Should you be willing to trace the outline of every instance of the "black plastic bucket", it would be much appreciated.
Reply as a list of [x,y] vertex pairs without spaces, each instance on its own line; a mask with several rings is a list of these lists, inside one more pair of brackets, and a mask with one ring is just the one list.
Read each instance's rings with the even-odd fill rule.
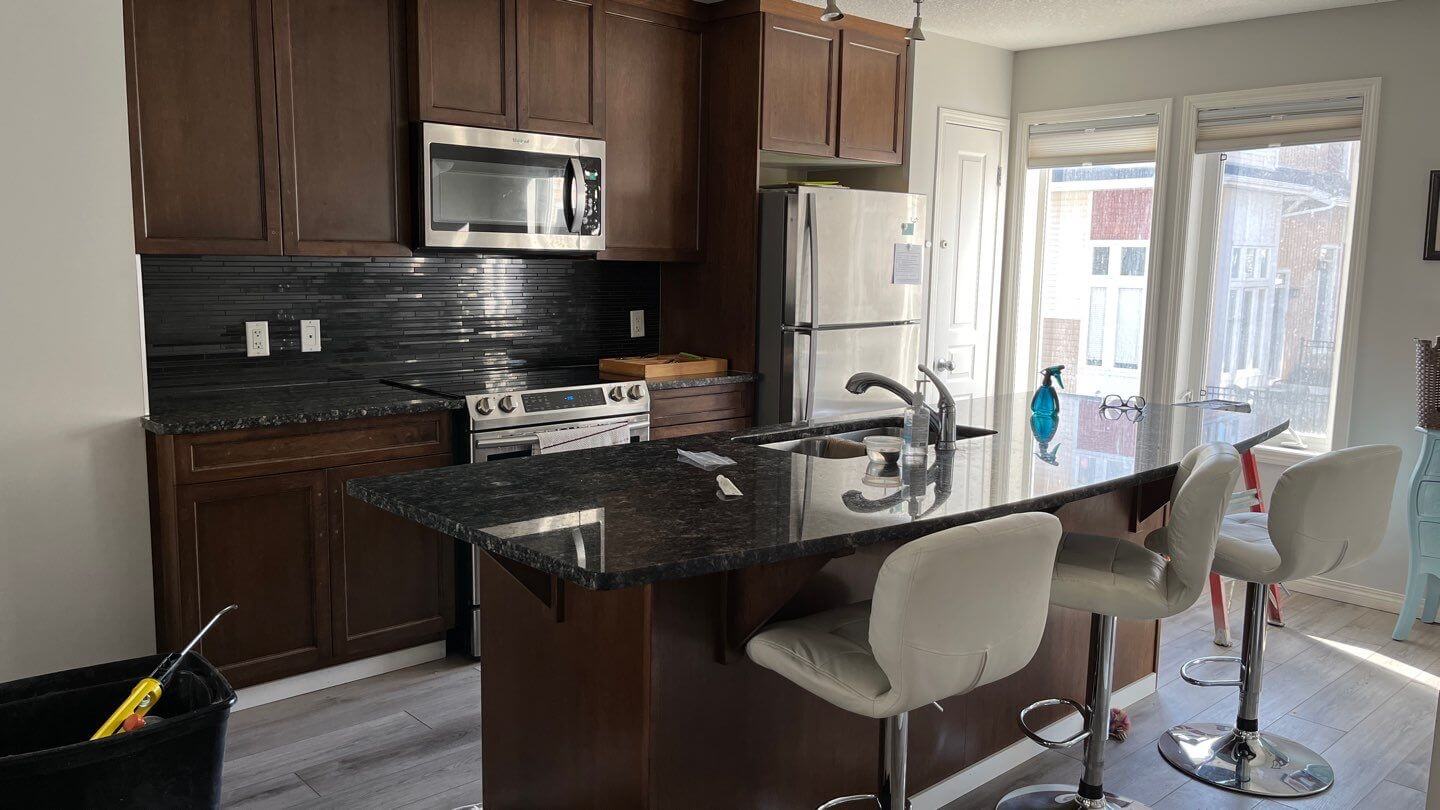
[[186,658],[150,714],[161,719],[138,730],[95,741],[87,739],[164,657],[158,655],[33,677],[0,685],[0,808],[198,808],[219,806],[225,732],[236,692],[209,662],[193,652]]

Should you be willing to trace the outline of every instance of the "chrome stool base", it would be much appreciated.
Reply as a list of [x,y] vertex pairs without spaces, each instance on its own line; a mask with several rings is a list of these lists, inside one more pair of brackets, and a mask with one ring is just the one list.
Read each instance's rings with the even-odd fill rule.
[[1198,781],[1228,790],[1251,795],[1278,798],[1294,798],[1318,794],[1330,788],[1334,781],[1334,770],[1318,753],[1295,741],[1262,732],[1237,732],[1232,726],[1217,724],[1187,724],[1171,728],[1159,741],[1159,751],[1170,764]]
[[1052,784],[1025,787],[1009,793],[995,806],[997,810],[1149,810],[1148,806],[1135,801],[1106,792],[1104,800],[1091,802],[1081,799],[1073,785]]
[[878,796],[874,794],[860,794],[850,796],[835,798],[819,806],[816,810],[828,810],[832,808],[855,802],[865,802],[868,804],[873,804],[877,807],[883,807]]

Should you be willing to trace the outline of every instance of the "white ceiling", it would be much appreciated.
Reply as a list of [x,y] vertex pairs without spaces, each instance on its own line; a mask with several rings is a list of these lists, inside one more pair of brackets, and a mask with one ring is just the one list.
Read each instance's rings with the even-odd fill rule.
[[[1264,17],[1390,1],[1386,0],[926,0],[923,5],[924,30],[1014,50],[1019,50],[1101,40]],[[913,0],[838,0],[843,11],[908,27],[914,13]],[[823,6],[825,0],[802,0],[812,5]]]

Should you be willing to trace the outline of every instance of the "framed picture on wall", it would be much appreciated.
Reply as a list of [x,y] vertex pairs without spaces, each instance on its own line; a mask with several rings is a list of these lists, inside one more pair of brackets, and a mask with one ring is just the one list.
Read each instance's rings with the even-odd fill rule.
[[1423,258],[1427,260],[1440,260],[1440,171],[1432,171],[1430,175],[1428,209],[1426,224],[1425,246]]

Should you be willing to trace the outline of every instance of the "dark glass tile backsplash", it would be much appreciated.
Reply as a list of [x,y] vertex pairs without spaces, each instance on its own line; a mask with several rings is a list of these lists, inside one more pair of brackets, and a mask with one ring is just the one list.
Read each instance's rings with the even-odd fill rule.
[[[659,268],[653,264],[614,264],[567,258],[469,256],[396,259],[314,259],[287,257],[142,257],[142,274],[149,381],[152,390],[232,387],[391,377],[443,369],[510,372],[539,367],[594,364],[599,357],[652,353],[659,347]],[[245,357],[244,321],[269,321],[271,355],[257,358]],[[300,353],[299,321],[320,319],[323,352]],[[645,338],[629,338],[629,310],[646,310]]]

